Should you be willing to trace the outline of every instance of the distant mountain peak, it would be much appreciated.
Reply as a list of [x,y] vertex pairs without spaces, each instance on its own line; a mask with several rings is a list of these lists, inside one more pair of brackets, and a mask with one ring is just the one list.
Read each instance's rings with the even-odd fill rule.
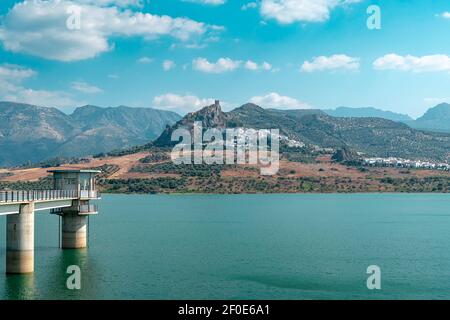
[[97,110],[101,109],[101,107],[93,105],[88,105],[90,104],[86,105],[76,108],[75,110],[79,109],[80,110]]
[[11,101],[0,101],[0,108],[3,109],[11,108],[20,109],[30,109],[43,111],[41,110],[50,110],[59,112],[63,113],[59,109],[52,107],[46,107],[34,105],[26,103],[15,102]]
[[409,116],[405,114],[397,113],[391,111],[387,111],[372,107],[351,107],[341,106],[334,109],[322,110],[326,113],[332,116],[337,117],[366,117],[381,118],[390,120],[398,122],[403,122],[412,121],[413,119]]
[[57,156],[69,157],[90,155],[147,143],[160,135],[166,125],[171,125],[181,118],[176,113],[148,108],[106,108],[90,105],[79,107],[70,115],[64,113],[58,109],[11,102],[0,102],[0,156],[0,166],[7,166],[25,163],[29,161],[37,162]]
[[236,109],[241,109],[258,110],[264,110],[263,108],[258,105],[257,105],[253,103],[247,103],[238,108]]
[[440,120],[443,118],[447,120],[448,121],[450,121],[450,104],[446,103],[441,103],[431,108],[422,116],[416,120]]

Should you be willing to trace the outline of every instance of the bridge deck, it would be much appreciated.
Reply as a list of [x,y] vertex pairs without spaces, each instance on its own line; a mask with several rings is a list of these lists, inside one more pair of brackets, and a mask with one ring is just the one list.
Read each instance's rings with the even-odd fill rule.
[[0,205],[4,204],[19,203],[17,202],[25,203],[30,202],[55,201],[69,199],[87,199],[85,200],[94,199],[99,199],[100,195],[97,191],[89,190],[83,190],[79,191],[75,190],[24,190],[20,191],[0,191]]
[[78,191],[74,190],[24,190],[20,191],[0,191],[0,205],[5,204],[18,203],[18,202],[22,203],[42,201],[54,201],[70,199],[75,199],[79,198]]
[[[72,200],[84,200],[99,199],[100,195],[97,191],[87,190],[39,190],[24,190],[22,191],[0,191],[0,215],[16,214],[19,213],[20,205],[31,202],[35,202],[35,211],[39,211],[53,209],[53,210],[63,208],[72,207]],[[80,207],[80,212],[85,212],[87,209],[90,212],[95,211],[89,205],[88,208]]]

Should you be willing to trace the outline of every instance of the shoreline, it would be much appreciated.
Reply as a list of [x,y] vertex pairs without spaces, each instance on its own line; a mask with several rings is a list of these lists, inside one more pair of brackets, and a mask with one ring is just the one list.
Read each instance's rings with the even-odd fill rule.
[[211,193],[197,192],[176,193],[178,192],[170,193],[123,193],[105,192],[101,192],[102,195],[166,195],[170,196],[199,195],[376,195],[393,195],[406,194],[429,195],[443,195],[450,194],[450,192],[394,192],[390,191],[388,192],[294,192],[280,193],[276,192],[270,193]]

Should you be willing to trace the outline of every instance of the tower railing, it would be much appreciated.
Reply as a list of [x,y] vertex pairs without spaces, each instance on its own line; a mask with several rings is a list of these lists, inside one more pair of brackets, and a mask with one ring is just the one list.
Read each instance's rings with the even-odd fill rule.
[[96,190],[80,190],[80,194],[79,198],[84,199],[96,199],[100,198],[100,193]]
[[85,214],[94,214],[98,212],[98,206],[95,204],[82,204],[84,205],[79,205],[75,207],[72,207],[68,209],[66,208],[59,208],[51,209],[49,213],[54,214],[60,215],[64,213],[64,210],[68,211],[73,210],[82,215]]
[[91,213],[98,212],[98,206],[95,204],[86,204],[82,205],[79,205],[78,210],[78,212],[82,214],[86,214]]

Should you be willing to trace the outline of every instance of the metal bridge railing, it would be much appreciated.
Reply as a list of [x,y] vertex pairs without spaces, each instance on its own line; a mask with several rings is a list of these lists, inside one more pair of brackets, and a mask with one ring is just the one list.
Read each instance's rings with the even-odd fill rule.
[[21,191],[0,191],[0,203],[26,202],[29,201],[42,201],[64,199],[75,199],[79,197],[77,190],[25,190]]

